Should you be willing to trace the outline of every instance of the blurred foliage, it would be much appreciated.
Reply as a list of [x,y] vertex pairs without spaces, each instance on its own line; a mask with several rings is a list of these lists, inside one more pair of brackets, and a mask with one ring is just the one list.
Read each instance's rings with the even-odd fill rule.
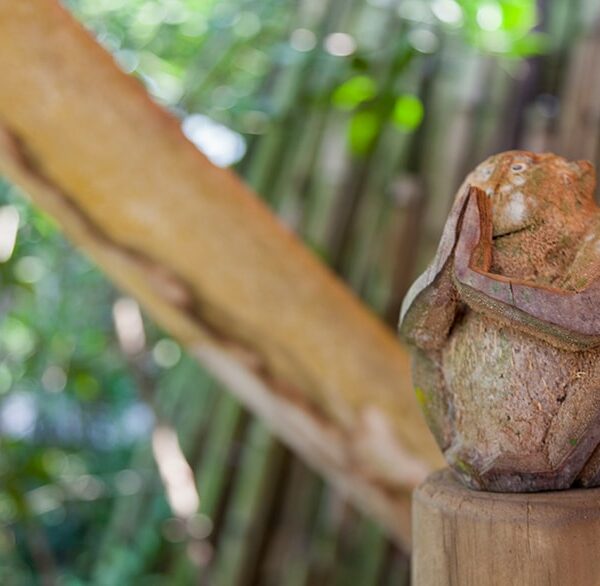
[[[399,43],[390,43],[389,51],[403,57],[393,70],[397,83],[381,87],[367,73],[378,70],[389,57],[385,51],[369,48],[368,33],[349,42],[357,44],[347,53],[336,48],[335,41],[343,43],[344,38],[318,38],[319,32],[294,27],[295,2],[288,0],[243,1],[189,0],[68,0],[67,4],[113,54],[124,70],[139,77],[156,99],[180,115],[197,111],[245,135],[263,134],[282,112],[276,97],[261,91],[275,70],[293,66],[310,52],[318,52],[317,61],[336,60],[335,73],[325,85],[304,89],[304,98],[322,103],[325,98],[344,111],[364,107],[371,113],[352,116],[349,121],[349,148],[358,155],[367,152],[393,107],[393,119],[401,130],[414,130],[420,123],[419,107],[414,100],[391,104],[391,100],[407,91],[402,86],[402,75],[409,75],[411,68],[423,66],[420,60],[439,51],[441,33],[456,35],[477,50],[506,58],[523,58],[539,54],[550,46],[546,35],[533,31],[539,20],[536,0],[404,0],[398,4],[396,15],[404,24]],[[373,2],[383,10],[395,5],[392,0]],[[405,116],[399,111],[403,102],[410,111]]]
[[274,65],[293,58],[292,51],[281,36],[289,26],[294,4],[291,0],[236,1],[196,0],[69,0],[67,4],[86,26],[90,27],[100,42],[111,52],[124,70],[139,77],[157,100],[179,113],[198,111],[243,133],[253,134],[262,130],[268,105],[261,103],[259,86]]
[[[65,241],[52,221],[35,209],[11,187],[0,183],[0,210],[17,211],[19,227],[13,253],[0,266],[0,439],[2,456],[0,460],[0,567],[5,571],[13,560],[22,559],[32,569],[36,567],[35,555],[49,547],[58,564],[66,563],[74,571],[85,562],[94,537],[90,529],[107,518],[112,506],[111,499],[119,494],[118,473],[127,468],[132,447],[140,441],[146,441],[153,419],[152,411],[139,397],[137,385],[114,335],[110,309],[117,294],[103,276]],[[17,569],[10,569],[10,578],[0,579],[1,584],[24,584]],[[151,339],[159,340],[156,331],[150,324],[148,331]],[[155,364],[150,366],[157,375],[161,368]],[[47,535],[47,543],[40,543],[41,535]]]
[[[127,474],[148,474],[150,479],[136,489],[159,492],[157,471],[129,470],[132,453],[139,443],[147,445],[153,421],[152,396],[166,371],[183,368],[177,345],[147,322],[147,349],[142,357],[145,391],[131,362],[120,349],[110,316],[118,294],[97,270],[66,243],[51,220],[30,206],[13,188],[0,184],[0,208],[18,212],[19,226],[14,251],[0,265],[0,584],[34,584],[41,566],[55,570],[66,584],[84,584],[92,569],[95,544],[105,528],[116,497],[128,493]],[[299,23],[298,2],[289,0],[69,0],[65,3],[115,56],[122,69],[138,77],[158,101],[189,122],[188,137],[207,149],[223,147],[231,130],[251,147],[258,135],[270,133],[299,100],[327,111],[332,105],[347,126],[347,145],[352,155],[361,158],[373,152],[383,131],[406,133],[416,132],[427,113],[418,93],[418,74],[447,42],[503,59],[520,59],[538,54],[550,45],[544,34],[531,31],[539,23],[535,0],[412,0],[371,2],[371,10],[387,15],[393,7],[395,32],[384,48],[359,26],[352,34],[316,26],[308,10]],[[299,71],[298,84],[275,88],[277,76]],[[235,163],[246,149],[238,150],[221,164]],[[304,71],[324,72],[305,81]]]

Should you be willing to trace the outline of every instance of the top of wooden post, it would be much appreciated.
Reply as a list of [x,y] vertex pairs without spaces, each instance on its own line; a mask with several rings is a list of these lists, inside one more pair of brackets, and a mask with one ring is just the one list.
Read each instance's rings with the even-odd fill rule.
[[600,529],[600,489],[558,491],[527,494],[493,493],[468,489],[448,470],[434,473],[413,495],[413,585],[419,586],[594,586],[600,583],[600,557],[597,552],[597,539]]

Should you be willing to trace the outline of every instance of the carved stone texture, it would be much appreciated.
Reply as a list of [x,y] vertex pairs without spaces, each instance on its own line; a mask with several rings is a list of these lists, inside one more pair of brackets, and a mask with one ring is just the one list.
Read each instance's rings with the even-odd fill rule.
[[468,486],[482,490],[520,492],[568,488],[573,485],[600,486],[600,210],[594,202],[595,174],[592,165],[585,161],[571,162],[551,154],[512,151],[493,156],[477,167],[468,177],[456,196],[434,261],[408,292],[401,311],[400,333],[413,348],[413,376],[417,395],[429,424],[449,464]]

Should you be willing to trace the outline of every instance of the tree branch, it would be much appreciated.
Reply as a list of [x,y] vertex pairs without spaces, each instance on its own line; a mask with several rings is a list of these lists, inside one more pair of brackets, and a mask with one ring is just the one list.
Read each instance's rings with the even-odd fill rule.
[[277,221],[258,198],[234,174],[211,165],[181,133],[178,121],[154,104],[137,81],[121,72],[107,53],[53,0],[0,0],[0,172],[24,188],[38,205],[59,221],[67,235],[92,257],[117,284],[138,298],[156,321],[173,334],[289,445],[385,524],[400,540],[409,540],[409,492],[441,459],[413,398],[407,354],[387,329]]

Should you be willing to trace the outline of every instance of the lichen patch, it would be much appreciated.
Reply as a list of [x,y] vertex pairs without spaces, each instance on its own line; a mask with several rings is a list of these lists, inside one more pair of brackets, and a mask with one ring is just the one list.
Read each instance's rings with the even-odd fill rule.
[[512,194],[506,209],[507,220],[515,224],[520,224],[526,219],[527,211],[524,194],[520,191],[517,191]]

